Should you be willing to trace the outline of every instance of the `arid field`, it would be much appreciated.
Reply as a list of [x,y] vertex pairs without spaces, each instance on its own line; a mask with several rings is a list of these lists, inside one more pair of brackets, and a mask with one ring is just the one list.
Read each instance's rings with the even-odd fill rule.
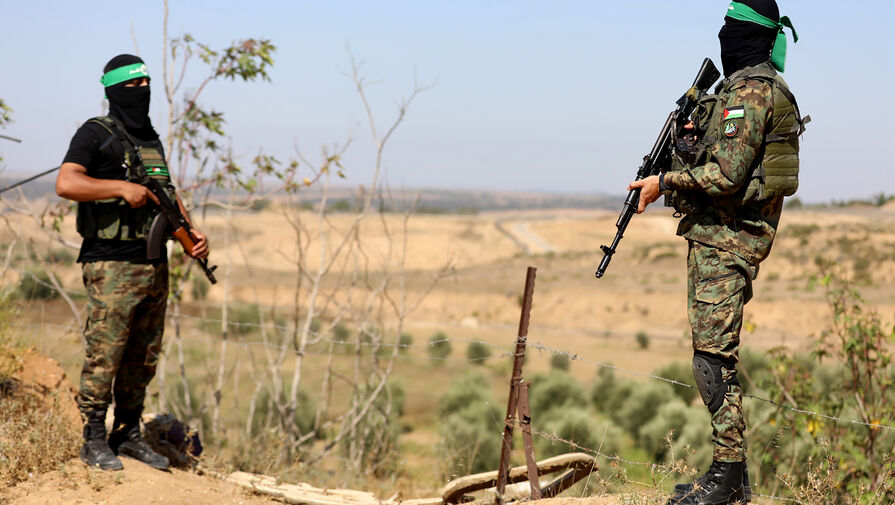
[[[363,304],[363,299],[346,293],[386,278],[395,304],[411,307],[399,327],[413,342],[396,361],[390,376],[403,385],[404,401],[397,477],[387,482],[360,481],[332,470],[326,475],[303,469],[282,475],[284,481],[302,479],[316,485],[364,486],[384,497],[398,491],[403,499],[435,496],[448,478],[439,454],[439,398],[460,375],[474,369],[487,374],[499,410],[504,410],[511,359],[505,355],[514,346],[526,267],[537,267],[525,375],[549,371],[553,354],[569,353],[572,375],[586,385],[604,364],[612,364],[620,375],[640,382],[664,364],[690,360],[686,311],[686,242],[674,234],[678,220],[659,206],[633,220],[604,278],[595,280],[593,272],[602,255],[598,249],[615,235],[615,210],[552,210],[412,215],[405,222],[399,214],[369,214],[356,228],[360,253],[348,261],[337,261],[319,280],[320,292],[333,293],[320,317],[323,325],[343,306]],[[222,377],[226,392],[221,413],[222,433],[240,433],[268,339],[293,323],[297,306],[299,320],[309,301],[306,294],[296,298],[298,254],[306,266],[325,263],[355,219],[353,213],[330,214],[323,225],[307,210],[304,229],[294,226],[296,214],[275,203],[259,213],[211,211],[195,220],[208,236],[219,283],[205,290],[190,281],[185,285],[179,320],[170,312],[162,383],[154,380],[149,409],[159,408],[159,396],[175,397],[182,362],[196,389],[195,403],[206,402],[203,416],[209,416],[208,391],[213,387],[221,354],[221,303],[227,299],[231,318],[246,306],[266,316],[246,319],[248,331],[229,335]],[[770,259],[763,263],[745,314],[742,347],[765,351],[779,346],[806,352],[830,325],[831,312],[816,281],[818,257],[831,261],[855,279],[865,301],[890,322],[895,311],[895,206],[786,209]],[[17,300],[19,312],[11,324],[19,341],[58,361],[71,383],[78,382],[84,302],[76,253],[39,229],[32,217],[6,213],[0,239],[5,248],[3,286],[13,286],[39,264],[53,273],[70,298]],[[41,503],[83,473],[74,459],[59,473],[18,485],[15,503]],[[304,385],[312,392],[320,390],[326,353],[306,354]],[[128,464],[121,479],[99,481],[94,487],[123,490],[107,503],[127,503],[126,486],[141,486]],[[447,359],[433,359],[427,351],[427,341],[440,331],[453,344]],[[467,359],[467,345],[474,340],[498,348],[483,362]],[[209,462],[228,469],[227,451],[252,450],[216,444],[223,454],[205,454]],[[619,496],[586,500],[589,505],[651,502]],[[82,484],[70,500],[57,503],[83,503],[91,500],[91,484]],[[252,497],[215,498],[182,503],[256,503]],[[71,216],[62,223],[61,237],[77,244]],[[398,320],[385,307],[376,319],[397,331]],[[347,402],[343,384],[334,383],[332,403]],[[349,374],[351,357],[336,357],[336,362]],[[494,436],[498,438],[502,422],[494,419]],[[296,358],[288,356],[283,365],[291,370]],[[336,469],[338,462],[323,462],[321,468]],[[532,425],[538,429],[538,412],[532,412]],[[312,276],[301,278],[303,291]],[[394,334],[383,341],[394,347]],[[518,448],[514,461],[522,461]]]

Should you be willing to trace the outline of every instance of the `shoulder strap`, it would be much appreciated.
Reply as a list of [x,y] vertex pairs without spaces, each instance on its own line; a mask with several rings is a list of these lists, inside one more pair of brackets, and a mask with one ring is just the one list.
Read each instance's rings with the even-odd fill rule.
[[[800,136],[806,131],[806,126],[811,120],[810,114],[802,117],[797,101],[795,97],[783,79],[776,75],[773,83],[774,89],[778,90],[794,107],[796,121],[790,131],[779,135],[771,135],[767,140],[769,142],[779,141],[793,135]],[[771,137],[776,137],[772,139]]]
[[138,157],[136,150],[137,148],[133,139],[127,132],[123,124],[116,118],[109,116],[98,116],[87,121],[98,124],[114,136],[125,156],[124,163],[126,165],[128,180],[132,181],[139,179],[139,173],[134,171],[140,168],[134,165]]

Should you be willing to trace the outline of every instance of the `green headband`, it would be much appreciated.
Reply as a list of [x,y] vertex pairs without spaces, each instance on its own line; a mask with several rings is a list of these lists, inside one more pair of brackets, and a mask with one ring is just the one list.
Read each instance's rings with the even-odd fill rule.
[[130,80],[144,77],[149,78],[148,70],[145,63],[132,63],[134,64],[127,65],[113,69],[103,75],[100,82],[106,87],[118,84]]
[[791,31],[795,43],[798,39],[797,34],[790,20],[787,16],[782,16],[779,21],[775,21],[760,14],[750,7],[739,2],[733,1],[728,8],[727,17],[738,20],[755,23],[770,28],[779,30],[774,44],[771,56],[771,61],[773,65],[778,71],[783,72],[785,63],[787,42],[783,27],[788,27]]

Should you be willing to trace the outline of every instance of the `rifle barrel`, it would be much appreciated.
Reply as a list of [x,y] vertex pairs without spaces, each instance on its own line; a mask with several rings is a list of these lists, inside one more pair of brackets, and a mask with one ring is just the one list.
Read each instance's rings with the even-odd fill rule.
[[[675,129],[680,128],[680,124],[687,119],[696,105],[695,99],[691,99],[688,92],[677,101],[678,107],[669,114],[649,154],[643,157],[643,161],[636,174],[635,181],[641,180],[667,170],[670,162],[669,153]],[[617,231],[613,240],[609,246],[601,245],[601,249],[604,255],[595,273],[595,278],[602,278],[623,236],[626,229],[638,207],[640,192],[640,188],[629,191],[616,225]],[[704,92],[721,76],[711,59],[705,58],[695,79],[693,84],[700,92]]]

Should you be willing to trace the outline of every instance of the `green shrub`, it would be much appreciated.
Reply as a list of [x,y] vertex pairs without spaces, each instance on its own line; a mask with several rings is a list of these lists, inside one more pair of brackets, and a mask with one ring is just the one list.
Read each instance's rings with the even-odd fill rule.
[[342,343],[346,342],[351,335],[351,331],[342,323],[338,323],[333,327],[332,332],[333,339],[337,342]]
[[447,473],[452,477],[495,470],[498,464],[501,440],[500,435],[502,414],[493,403],[476,403],[467,406],[445,418],[440,430],[442,439],[441,446],[448,466]]
[[67,264],[71,264],[75,262],[76,256],[71,249],[65,247],[63,248],[57,248],[47,251],[44,257],[44,261],[48,263]]
[[630,396],[634,388],[634,384],[630,381],[618,379],[615,374],[613,369],[605,367],[599,368],[597,378],[590,388],[590,398],[591,402],[598,411],[608,414],[618,411],[627,398]]
[[[256,400],[254,416],[250,428],[252,436],[256,436],[272,427],[279,426],[277,417],[279,414],[278,407],[274,404],[268,391],[264,388],[259,394]],[[316,405],[313,399],[303,390],[299,390],[298,401],[293,422],[301,433],[308,433],[313,428],[316,412]],[[290,393],[284,391],[280,402],[285,402]],[[193,398],[201,398],[194,393]]]
[[272,202],[269,198],[264,198],[255,200],[251,203],[250,212],[260,212],[267,209],[271,206]]
[[443,394],[439,400],[439,412],[442,417],[448,416],[454,412],[462,411],[467,405],[485,402],[491,398],[490,385],[482,374],[475,372],[470,372],[454,381],[447,391]]
[[[252,304],[236,304],[228,306],[227,317],[227,331],[229,336],[234,337],[242,337],[259,331],[259,326],[261,323],[261,319],[258,305]],[[209,313],[206,320],[200,321],[200,329],[211,334],[220,334],[221,330],[223,314],[220,308],[213,308]]]
[[677,398],[669,384],[657,382],[637,383],[629,396],[623,401],[618,409],[609,412],[610,417],[629,432],[634,438],[638,437],[640,426],[650,421],[661,406]]
[[466,356],[468,360],[477,365],[483,365],[487,359],[491,357],[492,353],[490,347],[483,343],[475,341],[468,343]]
[[548,457],[570,452],[595,451],[608,455],[618,454],[621,449],[621,442],[624,438],[622,430],[609,421],[600,422],[585,408],[572,406],[557,410],[543,418],[532,417],[535,430],[549,434],[547,438],[538,436],[535,440],[536,453],[539,458]]
[[636,339],[638,346],[642,349],[648,349],[650,341],[649,336],[645,332],[641,331],[636,334]]
[[191,280],[191,293],[193,300],[201,301],[206,299],[209,289],[209,283],[203,279],[201,279],[197,276],[193,276]]
[[16,290],[16,297],[26,300],[51,300],[59,298],[59,294],[53,286],[46,271],[29,269],[22,278]]
[[[640,427],[638,435],[641,445],[657,463],[664,463],[670,449],[675,458],[684,460],[691,466],[697,468],[708,466],[712,456],[712,447],[710,436],[712,431],[709,414],[704,406],[689,406],[676,399],[662,405],[651,420]],[[671,446],[669,447],[665,437],[671,433]]]
[[452,346],[446,334],[442,332],[438,332],[430,337],[429,342],[429,356],[439,362],[445,360],[451,354]]
[[398,341],[399,350],[402,354],[406,354],[409,349],[413,344],[413,335],[406,333],[402,333],[399,338]]
[[674,393],[683,400],[685,404],[690,405],[699,392],[695,387],[691,362],[672,362],[654,371],[654,375],[677,381],[685,384],[694,385],[693,389],[682,386],[672,385]]
[[484,376],[479,373],[474,372],[463,376],[453,383],[439,401],[439,411],[443,420],[440,431],[442,441],[440,445],[447,463],[447,472],[450,477],[493,470],[497,467],[500,449],[502,423],[503,417],[490,391],[490,386]]
[[[393,475],[397,470],[400,459],[398,447],[398,438],[404,429],[399,417],[403,414],[406,395],[402,384],[391,381],[386,388],[379,392],[373,403],[374,407],[369,410],[350,434],[342,440],[340,445],[344,456],[350,456],[352,450],[360,453],[363,468],[379,478]],[[367,386],[358,390],[358,402],[366,401],[373,390],[373,386]]]
[[762,433],[783,442],[768,444],[761,456],[762,472],[779,475],[794,496],[799,497],[817,488],[817,479],[836,484],[826,489],[829,503],[859,503],[863,505],[895,504],[895,462],[892,458],[892,449],[895,445],[895,431],[845,421],[855,420],[891,426],[893,422],[892,408],[895,391],[887,369],[893,362],[892,343],[895,339],[895,328],[861,297],[855,288],[855,281],[843,273],[843,265],[819,258],[819,276],[813,281],[822,287],[833,316],[830,327],[815,339],[815,347],[810,354],[794,354],[783,347],[771,351],[773,361],[761,383],[766,395],[782,404],[796,404],[802,409],[838,416],[843,422],[781,408],[770,411],[765,422],[757,425],[759,431],[775,427],[775,433]]
[[550,361],[550,365],[551,369],[559,371],[568,371],[570,367],[571,360],[568,355],[564,354],[556,353],[551,356]]
[[770,365],[770,361],[767,355],[759,351],[755,351],[749,348],[741,348],[739,352],[739,358],[738,369],[741,373],[738,374],[744,393],[752,393],[755,385],[755,381],[760,381],[763,377],[767,377],[768,369]]
[[582,385],[572,376],[566,372],[554,370],[549,373],[536,375],[531,381],[530,394],[530,405],[532,417],[545,416],[552,411],[573,408],[586,408],[588,401]]
[[352,203],[346,200],[337,200],[329,205],[326,212],[335,212],[339,213],[344,212],[350,212],[353,208]]

